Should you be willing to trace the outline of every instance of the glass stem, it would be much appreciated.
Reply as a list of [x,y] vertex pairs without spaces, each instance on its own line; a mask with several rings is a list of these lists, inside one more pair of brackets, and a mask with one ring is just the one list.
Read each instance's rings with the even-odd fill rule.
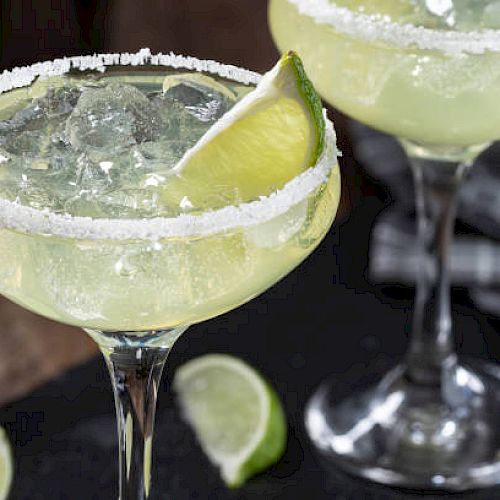
[[108,347],[100,346],[111,376],[115,400],[119,443],[119,468],[120,472],[119,495],[119,500],[142,500],[148,498],[150,491],[150,484],[152,441],[158,388],[163,368],[169,352],[168,348],[146,347]]
[[470,163],[410,157],[415,182],[417,214],[419,263],[416,280],[416,300],[414,309],[412,337],[407,355],[407,376],[416,384],[442,386],[444,372],[452,373],[456,365],[456,357],[452,332],[450,297],[449,260],[449,251],[452,240],[456,211],[458,190]]

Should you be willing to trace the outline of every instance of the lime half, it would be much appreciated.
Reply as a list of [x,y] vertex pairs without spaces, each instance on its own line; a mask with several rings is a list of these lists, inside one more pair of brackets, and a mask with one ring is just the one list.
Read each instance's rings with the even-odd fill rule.
[[203,449],[211,461],[220,467],[222,478],[229,487],[237,487],[243,484],[248,478],[278,461],[284,451],[286,442],[286,422],[283,410],[277,395],[267,382],[254,369],[244,362],[231,356],[219,354],[209,354],[190,361],[178,369],[173,382],[184,416],[193,428]]
[[10,442],[9,441],[4,429],[0,427],[0,500],[4,500],[7,499],[11,486],[13,475],[13,462]]
[[[247,94],[216,122],[184,156],[175,168],[177,175],[171,177],[165,187],[164,198],[175,207],[185,196],[194,208],[216,208],[229,204],[237,204],[254,200],[280,189],[289,181],[316,163],[325,146],[325,123],[320,99],[306,75],[299,57],[294,52],[287,52],[273,69],[264,75],[255,89]],[[167,77],[164,86],[169,88],[186,76],[180,75],[176,77]]]

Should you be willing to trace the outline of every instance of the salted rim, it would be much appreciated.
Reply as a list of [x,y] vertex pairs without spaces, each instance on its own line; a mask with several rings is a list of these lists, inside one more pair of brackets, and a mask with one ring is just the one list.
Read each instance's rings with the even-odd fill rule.
[[328,0],[287,0],[298,9],[300,13],[314,19],[316,23],[329,25],[339,32],[368,42],[382,41],[394,46],[404,48],[415,46],[423,50],[436,50],[452,55],[456,55],[465,53],[476,54],[500,51],[500,30],[489,29],[477,31],[464,32],[441,30],[436,30],[410,24],[401,24],[371,15],[353,12],[346,7],[341,7]]
[[[32,234],[41,234],[81,240],[157,240],[165,238],[214,234],[238,227],[245,227],[266,222],[284,213],[290,208],[304,200],[318,187],[327,180],[329,174],[336,164],[335,132],[332,123],[328,120],[324,111],[326,126],[326,137],[325,148],[316,165],[310,168],[290,181],[280,190],[258,200],[235,206],[230,206],[196,215],[184,214],[171,218],[158,217],[149,219],[98,219],[53,213],[47,209],[39,210],[0,198],[0,228],[6,228]],[[144,48],[135,53],[98,54],[57,59],[3,72],[0,76],[0,93],[30,84],[35,78],[62,75],[72,69],[105,71],[106,66],[115,65],[133,66],[149,64],[206,72],[244,84],[257,84],[261,77],[258,73],[210,60],[202,60],[172,53],[166,54],[151,54],[149,49]]]

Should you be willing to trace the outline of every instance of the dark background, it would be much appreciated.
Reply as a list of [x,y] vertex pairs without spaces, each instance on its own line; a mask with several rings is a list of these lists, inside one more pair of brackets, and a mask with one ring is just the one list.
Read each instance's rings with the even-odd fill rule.
[[[337,222],[318,249],[305,263],[269,291],[239,309],[191,328],[177,343],[169,359],[160,394],[155,441],[154,498],[197,499],[294,499],[392,500],[436,495],[385,488],[353,479],[337,471],[325,472],[316,462],[302,427],[303,409],[309,395],[325,376],[336,373],[339,397],[353,389],[360,378],[365,384],[395,364],[406,347],[413,291],[409,288],[376,286],[370,283],[367,271],[370,230],[375,217],[392,201],[386,191],[359,167],[352,150],[348,122],[341,114],[332,111],[342,151],[343,195]],[[95,347],[78,331],[44,320],[3,300],[0,305],[0,402],[0,421],[7,427],[14,446],[16,470],[12,499],[116,499],[117,462],[112,393],[104,363],[95,354]],[[148,45],[153,51],[174,52],[214,59],[260,71],[268,70],[279,56],[268,32],[265,0],[118,1],[12,0],[2,1],[1,22],[0,69],[65,55],[109,51],[133,51]],[[233,492],[226,490],[180,418],[167,382],[177,366],[192,357],[208,352],[227,352],[246,359],[265,374],[278,391],[286,407],[290,435],[286,455],[277,466],[250,481],[243,489]],[[457,347],[468,354],[498,360],[497,319],[476,312],[464,290],[456,290],[453,297]],[[500,499],[498,489],[484,492],[453,496],[453,499]]]

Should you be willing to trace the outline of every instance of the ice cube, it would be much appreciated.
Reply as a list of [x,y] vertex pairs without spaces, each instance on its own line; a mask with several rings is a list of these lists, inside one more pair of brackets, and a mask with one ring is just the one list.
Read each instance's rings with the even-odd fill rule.
[[[160,186],[168,179],[168,168],[161,163],[159,167],[152,159],[147,159],[140,154],[137,144],[130,150],[122,152],[107,160],[95,161],[90,154],[82,153],[76,158],[76,166],[71,183],[74,187],[73,194],[65,200],[63,210],[74,215],[87,216],[100,218],[105,217],[150,217],[165,214],[162,204]],[[167,173],[163,174],[158,171],[161,167],[165,168]]]
[[138,188],[132,189],[124,189],[121,187],[118,189],[113,189],[103,190],[99,192],[81,192],[66,201],[64,207],[65,212],[75,215],[102,218],[122,218],[126,217],[131,218],[165,216],[173,214],[163,205],[160,194],[157,189]]
[[43,127],[47,118],[59,117],[69,114],[75,106],[81,93],[78,88],[62,87],[60,88],[49,88],[44,96],[34,99],[32,104],[16,113],[8,122],[14,129],[25,128],[35,129]]
[[76,166],[74,182],[76,189],[80,192],[87,192],[95,194],[108,190],[111,186],[117,183],[119,178],[119,170],[113,168],[114,164],[106,161],[102,162],[95,162],[85,153],[81,153],[76,159]]
[[51,137],[47,134],[47,130],[25,130],[13,135],[5,142],[5,148],[10,152],[17,155],[26,155],[33,158],[46,156],[52,144]]
[[182,103],[187,112],[199,120],[205,122],[212,122],[217,120],[227,111],[233,106],[235,100],[230,100],[228,96],[221,93],[210,87],[186,80],[183,82],[169,88],[163,95],[180,103]]
[[41,170],[31,169],[23,169],[24,164],[21,158],[17,157],[12,157],[9,161],[0,165],[0,196],[27,206],[40,209],[57,207],[58,201],[58,194],[48,186]]
[[59,117],[70,114],[76,105],[81,93],[81,89],[74,87],[64,87],[60,88],[49,88],[45,96],[37,99],[37,104],[45,115],[50,118],[55,117]]
[[187,150],[193,145],[193,141],[185,140],[164,140],[159,141],[144,143],[138,146],[132,153],[138,164],[147,170],[166,173],[174,167],[179,161]]
[[66,122],[66,134],[72,146],[79,150],[92,150],[104,151],[112,154],[128,146],[138,143],[155,140],[159,137],[162,121],[160,116],[146,96],[136,88],[130,85],[117,83],[111,83],[105,87],[99,88],[87,88],[82,94],[75,108]]
[[35,99],[31,105],[18,112],[10,119],[0,123],[0,143],[6,151],[14,155],[27,157],[29,159],[37,159],[46,158],[57,154],[64,145],[65,138],[64,133],[64,117],[70,114],[81,92],[74,88],[48,89],[45,96]]
[[165,127],[162,136],[167,139],[185,141],[187,149],[195,144],[198,140],[208,129],[217,120],[233,106],[236,100],[236,96],[228,90],[226,95],[209,86],[185,78],[163,92],[150,93],[148,97],[161,114]]
[[114,162],[109,161],[97,162],[93,161],[84,151],[76,157],[72,175],[67,174],[67,183],[73,187],[72,191],[68,191],[67,195],[63,201],[63,210],[68,213],[75,215],[97,217],[104,217],[106,214],[105,205],[100,201],[109,193],[118,188],[120,181],[120,173]]

